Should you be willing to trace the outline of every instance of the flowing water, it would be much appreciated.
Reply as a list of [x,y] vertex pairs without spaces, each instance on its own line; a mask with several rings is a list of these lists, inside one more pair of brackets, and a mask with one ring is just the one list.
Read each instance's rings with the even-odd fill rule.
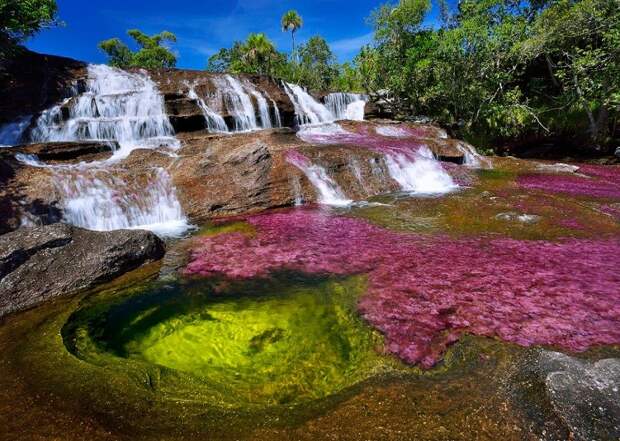
[[368,101],[368,97],[360,94],[344,93],[331,93],[325,97],[325,104],[332,114],[335,120],[348,120],[363,121],[366,102]]
[[[121,159],[128,156],[134,148],[152,148],[167,147],[175,150],[179,145],[165,110],[164,101],[155,84],[146,73],[131,73],[102,65],[89,65],[85,92],[69,98],[62,103],[43,112],[36,122],[36,127],[30,132],[30,139],[34,142],[77,141],[87,140],[100,141],[117,141],[121,148],[113,154],[115,159]],[[63,115],[63,107],[68,108],[68,119]]]
[[223,133],[228,132],[228,128],[224,119],[221,115],[211,109],[202,98],[197,95],[194,86],[188,85],[188,97],[195,100],[202,111],[207,125],[208,132],[217,133]]
[[[45,164],[33,156],[18,155],[18,159],[32,166],[48,168],[53,171],[52,178],[62,206],[65,221],[76,226],[95,230],[134,229],[147,229],[163,236],[179,236],[189,228],[169,176],[165,170],[158,168],[149,172],[140,179],[130,179],[129,175],[117,170],[115,164],[126,157],[137,148],[163,149],[168,152],[176,149],[180,146],[165,111],[164,101],[155,84],[145,72],[131,73],[100,65],[89,65],[86,89],[83,93],[73,90],[74,95],[62,103],[43,112],[28,135],[33,142],[80,141],[115,141],[120,146],[109,159],[88,164],[68,165]],[[63,106],[70,110],[63,112]]]
[[284,83],[284,88],[290,99],[294,105],[297,121],[299,125],[327,123],[334,121],[335,117],[325,106],[317,101],[300,86],[288,83]]

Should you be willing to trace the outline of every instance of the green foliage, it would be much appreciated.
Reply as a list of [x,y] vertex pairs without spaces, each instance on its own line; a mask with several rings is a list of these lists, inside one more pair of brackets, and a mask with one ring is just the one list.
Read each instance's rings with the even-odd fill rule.
[[299,51],[299,65],[298,82],[303,85],[313,90],[328,91],[337,78],[339,73],[337,66],[336,59],[326,41],[321,36],[314,36],[308,40],[306,44],[300,46]]
[[7,54],[13,52],[16,45],[46,27],[56,24],[57,5],[55,0],[0,0],[0,54]]
[[[362,49],[355,61],[361,83],[368,93],[381,95],[400,116],[427,115],[446,125],[458,127],[465,133],[485,134],[491,140],[515,138],[529,134],[550,135],[587,135],[594,145],[608,144],[618,120],[620,87],[620,2],[604,0],[461,0],[456,11],[450,11],[445,1],[439,2],[442,25],[439,29],[424,28],[423,22],[430,5],[427,0],[403,0],[395,4],[386,4],[374,12],[370,18],[375,30],[375,44]],[[579,113],[582,123],[576,124]]]
[[173,33],[166,31],[150,36],[136,29],[132,29],[127,32],[139,47],[138,51],[132,51],[127,45],[117,38],[106,40],[99,43],[99,48],[107,54],[109,59],[108,62],[111,66],[122,68],[136,67],[152,69],[175,67],[177,59],[175,54],[163,44],[167,42],[176,43],[176,37]]

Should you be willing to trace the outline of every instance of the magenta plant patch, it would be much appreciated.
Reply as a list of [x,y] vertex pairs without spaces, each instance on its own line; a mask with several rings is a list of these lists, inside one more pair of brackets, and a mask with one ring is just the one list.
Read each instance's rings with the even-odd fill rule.
[[587,176],[556,174],[539,174],[527,175],[519,177],[517,182],[522,188],[554,192],[565,193],[578,196],[587,196],[607,198],[620,198],[620,167],[609,166],[585,165],[580,167],[579,173]]
[[362,220],[336,216],[315,210],[301,209],[291,211],[253,216],[246,219],[257,231],[251,238],[239,232],[198,239],[184,274],[207,277],[221,275],[233,278],[267,277],[270,272],[285,269],[311,274],[349,275],[362,273],[368,275],[368,291],[359,303],[359,310],[366,320],[385,335],[387,350],[409,363],[429,368],[439,361],[447,346],[465,333],[497,338],[523,346],[552,345],[572,351],[582,351],[594,345],[620,344],[620,240],[568,240],[563,242],[523,241],[508,239],[455,239],[399,233],[383,229]]

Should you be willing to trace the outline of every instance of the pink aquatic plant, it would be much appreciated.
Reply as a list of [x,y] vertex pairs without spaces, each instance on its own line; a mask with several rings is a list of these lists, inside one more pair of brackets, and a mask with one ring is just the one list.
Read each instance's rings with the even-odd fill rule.
[[620,198],[620,167],[612,166],[582,165],[579,170],[580,175],[576,174],[571,175],[559,174],[535,174],[522,176],[518,178],[518,183],[522,188],[554,192],[565,193],[578,196],[588,196],[606,198]]
[[341,275],[368,274],[368,290],[359,303],[359,309],[364,318],[385,335],[387,350],[409,363],[430,367],[440,360],[445,349],[464,333],[497,338],[524,346],[551,345],[574,351],[582,351],[594,345],[620,344],[620,240],[568,240],[563,242],[523,241],[508,239],[455,239],[399,233],[383,229],[362,220],[336,216],[313,210],[296,210],[248,217],[246,221],[256,229],[252,238],[237,232],[199,239],[184,274],[204,277],[223,275],[232,278],[268,277],[271,272],[286,269],[311,274]]

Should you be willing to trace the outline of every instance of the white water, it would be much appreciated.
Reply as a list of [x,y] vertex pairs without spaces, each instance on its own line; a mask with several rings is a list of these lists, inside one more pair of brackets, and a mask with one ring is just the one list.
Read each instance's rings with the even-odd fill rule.
[[224,106],[228,112],[234,119],[234,132],[245,132],[258,129],[258,125],[255,110],[250,97],[246,92],[240,82],[229,75],[226,75],[222,78],[214,78],[213,81],[222,96]]
[[414,154],[414,158],[411,159],[402,155],[386,155],[385,159],[389,174],[400,186],[403,191],[419,194],[443,194],[455,190],[458,186],[435,158],[430,150],[424,147]]
[[351,120],[362,121],[364,120],[365,108],[367,97],[361,94],[343,93],[331,93],[325,97],[325,104],[328,110],[332,113],[334,120]]
[[281,116],[279,109],[276,102],[272,99],[271,100],[273,105],[275,120],[275,126],[279,128],[282,127],[282,123]]
[[300,86],[288,83],[284,83],[284,88],[287,94],[294,105],[297,121],[299,125],[313,124],[317,124],[329,122],[333,122],[335,119],[334,115],[322,104],[317,101]]
[[354,202],[347,198],[342,190],[334,180],[330,177],[325,169],[317,164],[314,164],[300,154],[296,154],[293,158],[289,157],[289,162],[301,170],[312,184],[318,193],[318,202],[323,205],[340,206],[348,206]]
[[24,116],[19,118],[13,122],[0,127],[0,146],[13,146],[19,144],[22,140],[25,131],[30,124],[32,119],[32,116]]
[[[266,129],[273,128],[273,124],[271,120],[270,111],[269,106],[267,100],[264,95],[260,92],[249,82],[245,82],[245,87],[251,95],[255,98],[258,105],[259,114],[260,118],[260,128]],[[276,110],[278,109],[274,102]]]
[[202,111],[207,125],[207,129],[211,132],[217,133],[220,132],[228,132],[228,128],[222,116],[217,113],[211,109],[201,97],[199,97],[195,90],[194,86],[188,85],[188,97],[195,100]]
[[70,173],[57,174],[55,183],[58,190],[63,196],[62,202],[65,221],[83,228],[99,231],[105,231],[121,229],[146,229],[166,237],[177,237],[182,235],[189,227],[167,172],[162,168],[156,168],[142,192],[103,169],[87,169]]
[[412,135],[405,129],[401,127],[384,125],[386,126],[379,126],[375,128],[376,133],[382,136],[388,137],[399,138],[406,138]]
[[[61,104],[43,112],[37,121],[35,129],[31,133],[31,141],[40,142],[92,140],[103,141],[117,141],[121,148],[113,154],[115,160],[125,158],[136,148],[152,148],[165,147],[176,149],[180,145],[174,136],[174,132],[165,111],[164,101],[155,84],[146,73],[131,73],[102,65],[88,65],[88,79],[85,93],[66,100]],[[61,107],[63,103],[69,106],[69,119],[64,122]]]
[[473,147],[468,144],[460,143],[456,147],[464,154],[464,160],[463,164],[469,167],[476,168],[493,168],[492,163],[490,160],[477,153]]
[[[146,73],[131,73],[104,66],[89,65],[88,71],[89,76],[85,92],[80,95],[74,87],[74,96],[42,113],[30,135],[32,140],[42,142],[91,140],[106,141],[117,141],[120,147],[107,161],[66,165],[46,164],[33,155],[16,155],[17,159],[33,167],[42,167],[51,170],[53,182],[59,197],[66,222],[84,228],[102,231],[121,229],[147,229],[163,236],[179,236],[189,228],[167,171],[159,168],[148,174],[146,181],[137,179],[121,170],[112,170],[118,160],[127,157],[135,148],[158,148],[175,149],[180,146],[165,112],[164,100],[153,82]],[[63,118],[62,104],[69,105],[68,119]]]

